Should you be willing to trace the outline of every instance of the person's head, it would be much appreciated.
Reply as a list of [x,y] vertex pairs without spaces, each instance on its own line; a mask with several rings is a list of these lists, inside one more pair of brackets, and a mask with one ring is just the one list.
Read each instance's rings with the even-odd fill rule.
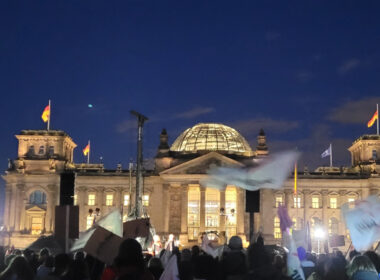
[[54,266],[54,258],[53,256],[49,256],[45,258],[44,265],[46,267],[53,268]]
[[378,255],[373,251],[368,251],[363,254],[368,257],[374,265],[378,273],[380,273],[380,259]]
[[39,255],[39,261],[42,262],[50,255],[50,252],[48,248],[44,248],[40,250]]
[[357,251],[355,250],[351,250],[353,251],[350,251],[349,255],[349,259],[350,261],[356,256],[361,254]]
[[16,257],[12,259],[9,265],[9,266],[13,273],[17,275],[17,279],[29,279],[33,278],[33,272],[29,264],[25,258],[21,256],[14,256]]
[[368,257],[364,255],[356,255],[351,261],[347,269],[347,275],[351,278],[352,278],[354,274],[360,271],[373,272],[377,275],[377,271],[374,265]]
[[182,249],[181,256],[181,262],[186,261],[190,261],[191,259],[191,253],[189,249],[184,249],[183,251]]
[[273,262],[273,266],[280,271],[284,268],[285,264],[283,257],[279,254],[276,254],[274,257]]
[[229,241],[228,246],[231,250],[241,250],[243,248],[242,243],[242,239],[238,236],[232,236]]
[[200,255],[195,259],[194,264],[194,278],[207,279],[208,279],[214,275],[218,273],[215,271],[216,267],[216,263],[212,256],[208,255]]
[[192,257],[198,256],[200,254],[200,250],[199,246],[195,245],[191,248],[191,251]]
[[174,235],[173,234],[169,234],[168,241],[174,241]]
[[148,264],[148,268],[151,269],[162,269],[163,271],[163,266],[161,260],[159,258],[153,257],[149,260]]
[[77,260],[84,261],[85,257],[85,256],[84,252],[80,251],[79,251],[75,253],[74,256],[74,260]]
[[54,274],[60,276],[66,273],[70,264],[70,259],[68,255],[66,254],[59,254],[55,256],[54,261]]
[[345,267],[346,269],[345,263],[341,258],[337,257],[330,257],[332,258],[327,258],[327,260],[324,267],[325,269],[324,280],[334,280],[341,279],[343,280],[347,278],[346,271]]
[[122,242],[119,248],[118,256],[116,257],[115,262],[116,266],[121,267],[131,266],[136,267],[141,269],[144,267],[144,263],[142,251],[142,248],[139,242],[138,242],[134,239],[128,238]]

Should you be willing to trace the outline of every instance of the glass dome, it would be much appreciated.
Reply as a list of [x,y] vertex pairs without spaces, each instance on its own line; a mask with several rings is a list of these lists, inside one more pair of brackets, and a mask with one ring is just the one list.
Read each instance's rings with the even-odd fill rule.
[[175,140],[170,149],[172,152],[195,153],[201,151],[220,151],[230,153],[251,155],[252,151],[248,143],[242,135],[234,129],[223,124],[205,123],[201,123],[187,129]]

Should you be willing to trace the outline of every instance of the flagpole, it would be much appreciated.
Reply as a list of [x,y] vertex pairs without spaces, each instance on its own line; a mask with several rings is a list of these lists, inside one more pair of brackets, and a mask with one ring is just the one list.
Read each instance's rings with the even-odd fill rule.
[[90,162],[90,153],[91,149],[90,144],[90,140],[88,140],[88,145],[89,149],[87,155],[87,164],[91,163]]
[[379,113],[378,109],[379,111],[378,105],[377,103],[377,112],[376,110],[377,114],[377,135],[379,135]]
[[49,132],[50,128],[50,124],[51,112],[51,101],[49,98],[49,105],[48,103],[49,109],[49,115],[47,125],[47,129]]
[[330,142],[330,167],[332,167],[332,145]]

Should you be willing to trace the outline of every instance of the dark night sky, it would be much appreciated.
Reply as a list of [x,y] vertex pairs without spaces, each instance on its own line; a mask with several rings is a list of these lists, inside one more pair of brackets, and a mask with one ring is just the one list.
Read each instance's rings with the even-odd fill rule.
[[[115,168],[119,161],[126,167],[130,158],[135,158],[135,140],[134,119],[128,111],[134,109],[152,118],[145,126],[145,158],[153,158],[157,148],[161,129],[167,127],[171,144],[181,131],[199,122],[220,122],[234,127],[240,131],[255,148],[256,134],[262,126],[266,132],[270,151],[298,148],[303,154],[302,162],[312,168],[328,164],[328,159],[321,159],[320,155],[332,141],[335,165],[350,165],[348,147],[354,139],[363,134],[376,132],[365,125],[375,111],[375,103],[380,101],[379,89],[380,35],[379,1],[252,1],[177,1],[156,0],[90,1],[29,1],[5,0],[0,2],[0,89],[2,100],[0,104],[1,124],[0,169],[5,170],[8,158],[16,158],[17,144],[14,135],[23,129],[45,129],[40,116],[50,97],[52,101],[52,128],[67,131],[78,145],[74,157],[76,162],[84,161],[81,151],[89,138],[92,143],[92,161],[97,162],[102,155],[107,168]],[[94,108],[87,108],[90,102]]]

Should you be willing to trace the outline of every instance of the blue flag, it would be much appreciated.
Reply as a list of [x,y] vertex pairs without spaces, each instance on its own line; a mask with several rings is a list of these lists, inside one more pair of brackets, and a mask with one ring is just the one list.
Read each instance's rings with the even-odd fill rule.
[[324,151],[321,155],[322,158],[326,157],[331,155],[331,144],[328,149]]

